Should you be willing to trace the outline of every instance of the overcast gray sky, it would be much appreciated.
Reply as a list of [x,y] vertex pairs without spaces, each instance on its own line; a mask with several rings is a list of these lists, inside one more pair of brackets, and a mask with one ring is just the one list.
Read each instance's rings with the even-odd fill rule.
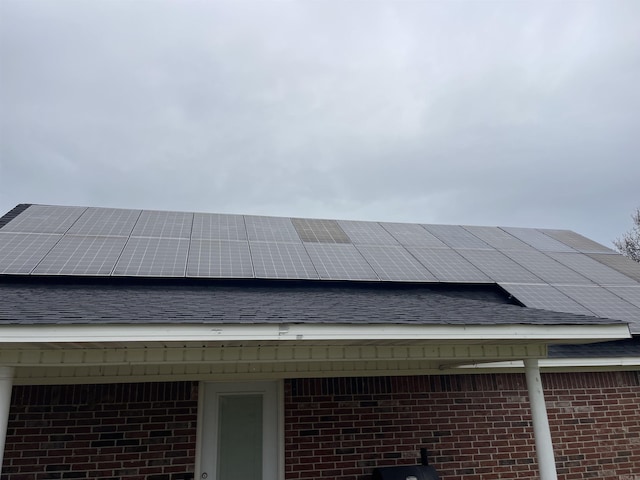
[[631,227],[630,214],[640,203],[640,1],[250,1],[70,1],[0,0],[0,211],[5,212],[20,202],[388,221],[568,228],[607,244]]

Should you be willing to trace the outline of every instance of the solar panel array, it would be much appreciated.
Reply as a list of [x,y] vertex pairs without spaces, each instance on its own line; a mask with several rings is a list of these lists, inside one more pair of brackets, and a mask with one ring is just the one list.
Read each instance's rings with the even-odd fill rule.
[[365,222],[139,210],[31,205],[0,228],[0,275],[28,275],[233,278],[414,282],[431,283],[498,283],[527,307],[623,319],[631,322],[632,333],[640,333],[640,267],[609,249],[573,232],[563,230]]

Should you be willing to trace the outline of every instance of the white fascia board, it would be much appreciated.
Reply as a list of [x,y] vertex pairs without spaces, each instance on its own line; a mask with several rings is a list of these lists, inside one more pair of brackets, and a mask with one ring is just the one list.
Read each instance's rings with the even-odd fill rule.
[[596,325],[417,325],[371,324],[357,325],[347,324],[253,324],[205,325],[201,324],[169,325],[164,324],[130,325],[15,325],[0,327],[0,342],[4,344],[29,343],[125,342],[175,342],[196,341],[217,342],[240,341],[361,341],[426,340],[463,342],[476,341],[541,341],[549,343],[582,343],[629,338],[630,334],[627,324],[617,323]]

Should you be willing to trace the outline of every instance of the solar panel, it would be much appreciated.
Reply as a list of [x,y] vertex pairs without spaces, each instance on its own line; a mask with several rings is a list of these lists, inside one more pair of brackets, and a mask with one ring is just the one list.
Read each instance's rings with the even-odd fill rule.
[[3,232],[30,233],[65,233],[87,208],[85,207],[70,207],[58,206],[32,205],[17,216],[3,227]]
[[66,234],[44,258],[33,271],[34,274],[63,275],[110,275],[128,239],[121,237],[76,236]]
[[305,247],[310,256],[314,266],[321,279],[344,280],[378,280],[379,278],[364,258],[353,245],[347,244],[332,244],[306,243]]
[[193,224],[191,235],[191,239],[239,241],[247,240],[247,234],[243,216],[238,215],[212,214],[194,213]]
[[398,246],[363,246],[356,247],[371,266],[381,280],[396,281],[422,281],[435,282],[436,278],[408,252],[405,248]]
[[81,235],[112,236],[129,236],[131,233],[137,220],[141,213],[141,210],[112,209],[107,208],[88,208],[73,225],[69,229],[67,233]]
[[560,291],[595,313],[597,315],[603,317],[617,319],[632,322],[636,325],[636,331],[640,326],[640,309],[604,288],[599,286],[556,286]]
[[451,248],[462,249],[493,249],[489,245],[462,227],[454,225],[423,225],[424,228],[442,241]]
[[293,218],[292,222],[299,236],[303,242],[334,243],[351,243],[350,239],[340,226],[336,220],[305,219],[301,218]]
[[600,285],[633,285],[637,283],[632,279],[605,265],[591,258],[584,254],[576,253],[561,253],[549,252],[548,255],[594,282]]
[[144,210],[141,214],[131,234],[134,237],[143,237],[185,239],[190,238],[193,217],[194,213],[155,211]]
[[306,251],[304,246],[300,243],[255,242],[251,242],[250,245],[252,258],[256,277],[261,278],[296,279],[318,279],[319,277],[309,256]]
[[400,244],[408,246],[415,246],[435,248],[450,248],[436,237],[425,229],[422,225],[414,224],[392,223],[381,223],[380,225],[394,237]]
[[301,240],[293,226],[290,218],[258,216],[244,216],[247,230],[248,238],[251,241],[282,242],[290,242],[299,243]]
[[504,254],[546,282],[554,284],[594,284],[590,280],[541,252],[534,250],[526,251],[503,251]]
[[426,248],[407,246],[407,250],[440,281],[447,282],[493,283],[493,281],[467,260],[455,251],[450,249],[434,248]]
[[500,283],[500,286],[519,301],[528,307],[568,313],[580,314],[594,316],[593,312],[550,285],[540,284],[516,284]]
[[579,234],[569,230],[547,229],[537,229],[541,232],[565,244],[582,253],[615,253],[614,251],[598,243]]
[[464,226],[463,228],[493,247],[499,250],[524,250],[531,249],[531,247],[513,236],[497,227],[471,226]]
[[146,237],[138,238],[132,237],[128,241],[112,274],[122,276],[156,276],[179,277],[185,276],[189,240],[185,239],[161,238],[150,238]]
[[208,240],[192,239],[187,260],[187,276],[192,277],[223,278],[250,278],[254,276],[248,241],[216,240]]
[[502,229],[538,250],[554,252],[574,252],[574,249],[559,241],[537,230],[530,228],[502,227]]
[[485,274],[496,282],[535,283],[539,283],[542,281],[533,274],[500,252],[494,250],[490,251],[486,250],[459,250],[458,252]]
[[601,254],[598,253],[594,254],[586,254],[591,258],[639,282],[640,282],[640,263],[634,261],[629,258],[619,254]]
[[0,274],[29,274],[62,237],[62,235],[46,234],[28,234],[8,233],[0,232]]
[[349,237],[354,244],[365,245],[398,245],[397,240],[386,231],[380,224],[372,222],[348,221],[338,221],[339,224]]
[[[636,286],[622,286],[606,287],[606,291],[607,290],[611,292],[637,307],[640,308],[640,285]],[[638,320],[640,321],[640,317]]]

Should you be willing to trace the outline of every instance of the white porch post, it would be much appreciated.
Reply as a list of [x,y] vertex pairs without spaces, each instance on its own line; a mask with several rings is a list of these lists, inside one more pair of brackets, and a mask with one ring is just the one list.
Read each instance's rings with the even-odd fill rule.
[[524,360],[529,399],[533,425],[540,480],[557,480],[557,475],[552,441],[543,390],[538,362],[537,358]]
[[5,443],[8,424],[9,413],[11,400],[11,395],[14,373],[14,369],[11,367],[0,367],[0,474],[2,470],[2,464],[5,447]]

